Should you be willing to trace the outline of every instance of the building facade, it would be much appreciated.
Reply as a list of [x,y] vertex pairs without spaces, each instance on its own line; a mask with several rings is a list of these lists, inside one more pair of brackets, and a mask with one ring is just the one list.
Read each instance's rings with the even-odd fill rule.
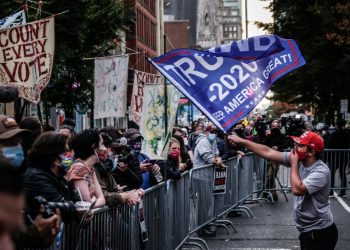
[[220,24],[222,31],[222,37],[220,43],[223,44],[242,39],[242,11],[241,0],[223,0],[222,2],[222,6],[220,9]]
[[242,38],[241,0],[194,0],[190,1],[182,0],[164,0],[164,14],[166,15],[166,19],[181,20],[189,20],[189,44],[191,48],[205,49]]
[[[146,57],[154,57],[158,55],[157,50],[157,32],[158,26],[157,17],[158,5],[157,7],[158,0],[133,0],[131,3],[135,14],[134,25],[131,25],[126,37],[127,43],[127,47],[131,48],[126,52],[130,54],[129,59],[129,66],[132,71],[133,69],[150,73],[156,73],[155,69],[146,59]],[[131,54],[136,52],[139,54]]]

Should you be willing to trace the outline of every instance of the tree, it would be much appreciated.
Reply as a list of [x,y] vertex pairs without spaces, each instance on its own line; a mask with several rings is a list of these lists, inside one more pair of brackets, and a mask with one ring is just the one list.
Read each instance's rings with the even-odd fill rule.
[[[93,93],[93,82],[94,64],[92,60],[82,60],[85,58],[108,55],[110,49],[116,46],[113,41],[117,37],[118,30],[122,28],[128,26],[132,13],[130,8],[121,0],[62,0],[58,1],[50,0],[45,0],[42,6],[42,16],[46,13],[60,13],[69,9],[69,12],[55,18],[55,31],[56,43],[54,65],[50,82],[53,87],[46,89],[48,98],[49,106],[53,106],[58,103],[61,103],[68,117],[73,117],[73,111],[78,106],[83,109],[91,108]],[[0,16],[7,16],[23,5],[22,1],[2,1],[0,4]],[[40,7],[33,1],[28,1],[29,7],[29,21],[37,19],[37,11],[32,9]]]
[[346,35],[348,39],[349,25],[347,29],[339,29],[339,21],[346,16],[344,10],[340,11],[338,6],[343,1],[334,1],[330,0],[318,1],[287,0],[281,1],[276,0],[271,3],[270,8],[273,14],[274,22],[269,24],[257,23],[257,25],[272,33],[280,36],[284,38],[292,38],[297,42],[303,55],[306,60],[306,65],[275,83],[272,89],[275,92],[274,99],[282,101],[298,103],[312,103],[317,109],[318,114],[322,116],[329,123],[333,121],[334,117],[334,111],[339,110],[339,100],[345,98],[349,98],[350,90],[347,86],[349,82],[349,74],[347,70],[350,65],[349,43],[337,43],[338,40],[346,41],[347,39],[334,39]]

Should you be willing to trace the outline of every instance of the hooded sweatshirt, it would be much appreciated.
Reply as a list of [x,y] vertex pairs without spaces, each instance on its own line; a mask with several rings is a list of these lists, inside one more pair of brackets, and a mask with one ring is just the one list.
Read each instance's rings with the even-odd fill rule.
[[193,168],[196,168],[201,167],[205,165],[212,164],[214,157],[219,155],[219,153],[216,142],[210,143],[210,142],[205,134],[200,134],[197,139],[196,142],[196,146],[194,152]]

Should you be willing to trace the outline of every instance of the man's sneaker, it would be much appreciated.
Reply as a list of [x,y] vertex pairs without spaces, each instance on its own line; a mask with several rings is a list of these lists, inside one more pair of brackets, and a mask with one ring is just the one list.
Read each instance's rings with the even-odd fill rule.
[[203,229],[199,229],[197,232],[198,236],[205,237],[215,237],[216,235],[216,231],[210,231],[210,230],[206,228],[201,228]]
[[345,192],[340,192],[339,197],[344,198],[346,198],[346,196]]
[[334,198],[334,194],[332,190],[329,195],[329,198]]

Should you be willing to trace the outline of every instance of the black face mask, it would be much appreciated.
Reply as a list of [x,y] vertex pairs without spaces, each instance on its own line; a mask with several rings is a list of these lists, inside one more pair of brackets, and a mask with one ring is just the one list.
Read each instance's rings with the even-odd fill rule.
[[242,137],[244,134],[244,130],[242,129],[235,129],[234,131],[238,136]]
[[280,134],[280,129],[278,128],[272,128],[271,131],[272,134]]

